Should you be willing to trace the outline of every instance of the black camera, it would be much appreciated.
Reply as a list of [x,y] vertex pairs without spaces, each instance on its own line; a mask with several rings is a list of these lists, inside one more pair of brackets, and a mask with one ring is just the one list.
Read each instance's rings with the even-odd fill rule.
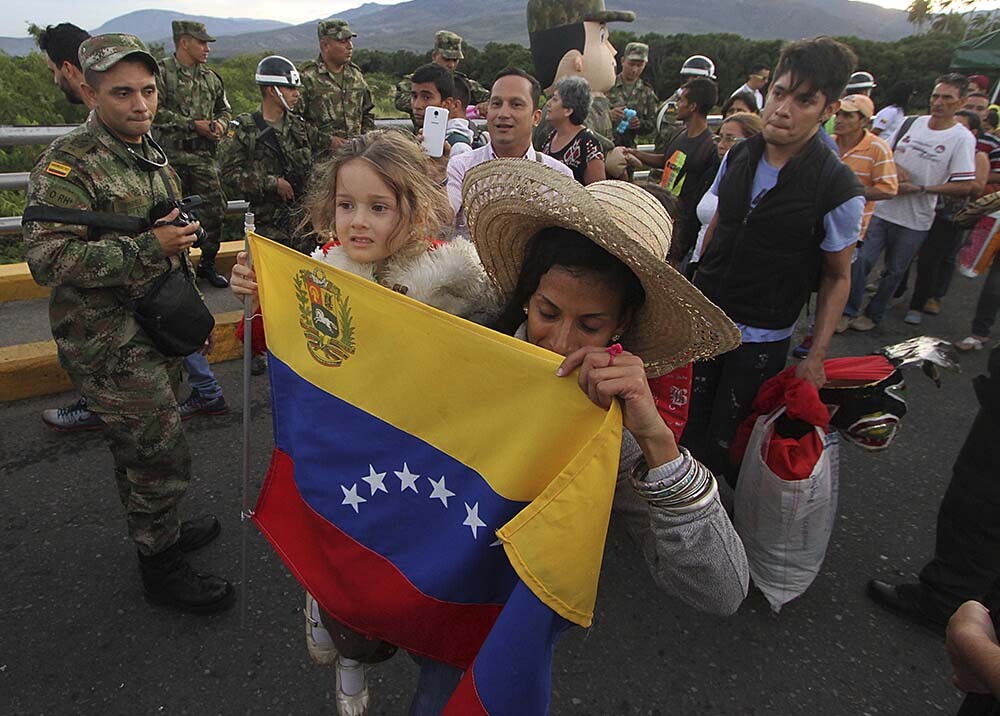
[[[172,199],[163,200],[154,205],[149,212],[149,220],[153,226],[161,226],[168,223],[177,226],[186,226],[198,219],[194,209],[204,203],[201,195],[191,195],[180,200]],[[195,235],[197,240],[191,245],[195,248],[200,247],[207,236],[205,231],[200,226]],[[163,217],[169,214],[174,208],[178,209],[178,214],[172,222],[162,222]]]

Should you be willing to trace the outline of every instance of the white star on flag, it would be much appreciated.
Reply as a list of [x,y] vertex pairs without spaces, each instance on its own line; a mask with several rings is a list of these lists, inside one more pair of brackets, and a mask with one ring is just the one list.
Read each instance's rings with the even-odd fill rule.
[[345,486],[341,485],[341,487],[344,493],[344,499],[341,505],[349,505],[354,508],[355,513],[359,513],[359,504],[368,501],[357,493],[357,482],[348,490]]
[[477,531],[479,527],[486,527],[486,523],[481,520],[478,515],[478,502],[471,507],[466,503],[464,503],[467,511],[467,516],[462,526],[469,526],[473,534],[475,540],[478,536]]
[[445,487],[445,477],[443,476],[436,482],[431,478],[427,478],[433,487],[432,492],[429,497],[431,499],[439,499],[446,508],[448,507],[447,498],[456,495]]
[[401,471],[394,471],[396,476],[401,480],[401,492],[407,489],[412,489],[415,493],[420,494],[416,486],[416,481],[421,475],[410,473],[407,465],[404,461],[403,470]]
[[378,490],[388,494],[388,490],[384,485],[385,472],[376,473],[372,465],[369,465],[370,475],[362,478],[362,480],[369,483],[371,490],[371,495],[374,495]]

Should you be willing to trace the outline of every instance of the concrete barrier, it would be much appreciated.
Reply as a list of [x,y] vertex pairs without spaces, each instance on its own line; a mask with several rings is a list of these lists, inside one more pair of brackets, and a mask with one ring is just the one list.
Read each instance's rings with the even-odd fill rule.
[[[60,393],[71,389],[72,385],[67,375],[59,365],[55,341],[44,341],[0,348],[0,403],[28,398]],[[215,347],[208,360],[213,363],[242,358],[243,343],[236,338],[236,328],[243,318],[242,310],[216,314]]]
[[[49,287],[40,285],[34,282],[27,264],[23,263],[0,265],[0,302],[46,298],[49,294]],[[243,249],[244,241],[231,241],[221,243],[219,253],[216,258],[216,266],[218,272],[228,277],[235,262],[237,253]],[[191,254],[192,263],[197,267],[200,261],[200,249],[192,249]]]

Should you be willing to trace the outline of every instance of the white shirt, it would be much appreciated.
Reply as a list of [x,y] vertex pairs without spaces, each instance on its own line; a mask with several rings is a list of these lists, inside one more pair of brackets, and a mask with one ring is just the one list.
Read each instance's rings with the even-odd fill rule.
[[[465,227],[464,215],[462,211],[462,186],[465,175],[469,169],[482,163],[499,158],[493,150],[490,143],[482,147],[457,155],[452,155],[449,160],[447,168],[447,189],[450,203],[456,214],[456,226],[461,230]],[[530,144],[523,158],[533,161],[540,161],[544,164],[571,178],[573,177],[572,171],[565,164],[542,153],[537,153]]]
[[706,191],[699,202],[696,208],[696,214],[701,226],[692,255],[691,260],[693,263],[699,261],[704,242],[704,238],[708,227],[717,210],[719,200],[717,195],[711,191]]
[[753,89],[746,83],[731,94],[731,97],[742,92],[746,92],[754,95],[756,102],[758,112],[764,107],[764,95],[758,90]]
[[[929,116],[922,116],[917,118],[895,145],[894,156],[897,167],[902,167],[909,175],[911,184],[928,186],[975,179],[975,139],[971,132],[958,122],[946,130],[934,130],[929,127]],[[930,193],[913,193],[877,202],[873,216],[900,226],[917,231],[928,231],[933,223],[938,196]]]
[[876,114],[872,121],[872,130],[879,130],[879,137],[887,142],[891,141],[901,126],[905,118],[905,113],[899,106],[893,105],[885,107]]

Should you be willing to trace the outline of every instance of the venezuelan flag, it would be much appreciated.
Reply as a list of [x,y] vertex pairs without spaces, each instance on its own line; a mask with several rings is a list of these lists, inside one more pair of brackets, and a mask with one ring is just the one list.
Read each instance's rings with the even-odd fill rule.
[[253,519],[296,577],[327,611],[355,630],[466,670],[446,713],[506,715],[544,714],[549,704],[552,653],[557,635],[570,624],[591,625],[622,436],[620,408],[602,412],[587,399],[574,380],[555,377],[559,356],[441,312],[253,234],[250,238],[268,342],[275,443],[270,467]]

